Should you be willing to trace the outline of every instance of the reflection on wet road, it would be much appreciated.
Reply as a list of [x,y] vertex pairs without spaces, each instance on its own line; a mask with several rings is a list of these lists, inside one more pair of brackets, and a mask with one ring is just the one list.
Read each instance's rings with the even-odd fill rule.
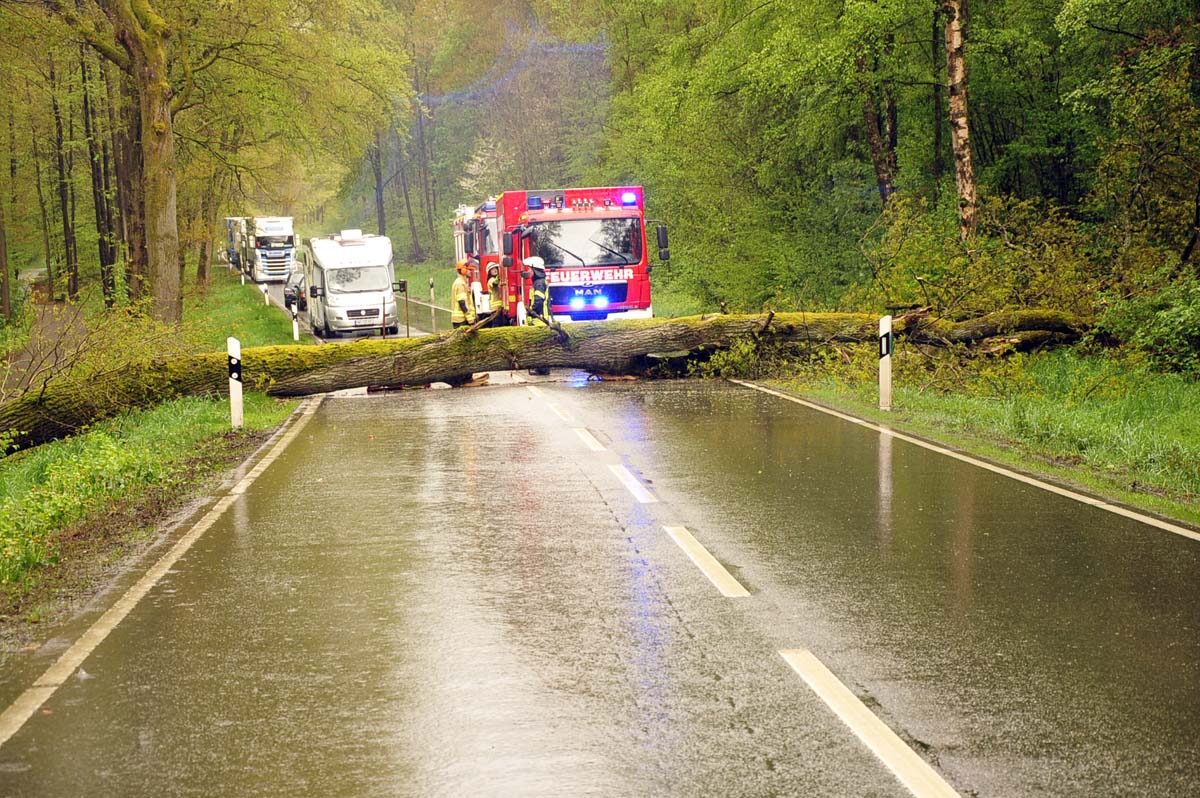
[[[1200,570],[1196,544],[744,388],[713,383],[589,384],[583,381],[326,400],[308,426],[0,751],[0,795],[908,795],[903,776],[839,717],[781,652],[808,652],[869,716],[891,728],[918,762],[965,795],[1191,795],[1200,772],[1192,731],[1200,720],[1200,625],[1193,592]],[[4,704],[29,683],[5,674]]]

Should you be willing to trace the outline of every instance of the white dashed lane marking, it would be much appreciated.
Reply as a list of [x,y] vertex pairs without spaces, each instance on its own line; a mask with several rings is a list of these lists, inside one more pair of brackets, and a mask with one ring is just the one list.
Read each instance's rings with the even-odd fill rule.
[[684,526],[665,526],[664,529],[717,589],[726,597],[747,597],[751,594],[739,583]]

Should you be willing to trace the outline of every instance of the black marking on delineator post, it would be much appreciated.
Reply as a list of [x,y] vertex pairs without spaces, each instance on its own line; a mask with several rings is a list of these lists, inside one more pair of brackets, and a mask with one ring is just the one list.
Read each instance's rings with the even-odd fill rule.
[[880,358],[886,357],[893,354],[894,338],[893,333],[889,332],[879,336]]
[[230,355],[228,359],[229,379],[239,382],[242,382],[241,369],[241,363],[239,359]]

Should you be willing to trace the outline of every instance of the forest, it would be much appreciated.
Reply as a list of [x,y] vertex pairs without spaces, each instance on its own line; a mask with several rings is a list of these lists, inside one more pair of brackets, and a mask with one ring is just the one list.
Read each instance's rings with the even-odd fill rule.
[[506,189],[635,183],[645,185],[648,211],[671,227],[673,260],[654,274],[659,316],[712,310],[881,312],[925,308],[942,317],[964,319],[1003,309],[1051,308],[1092,321],[1095,340],[1132,346],[1165,370],[1196,374],[1200,363],[1200,0],[904,0],[504,0],[484,4],[447,0],[77,0],[0,0],[0,149],[6,164],[0,211],[0,312],[9,331],[19,330],[34,300],[72,301],[90,290],[100,304],[171,325],[181,323],[186,292],[202,290],[214,261],[222,216],[255,212],[293,215],[305,236],[352,226],[388,234],[402,261],[449,266],[452,209]]

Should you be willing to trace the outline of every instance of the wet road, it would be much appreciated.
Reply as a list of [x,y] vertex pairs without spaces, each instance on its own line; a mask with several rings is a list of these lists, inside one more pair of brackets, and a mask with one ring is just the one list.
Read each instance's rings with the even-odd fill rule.
[[[745,388],[718,383],[589,384],[577,381],[325,400],[297,437],[0,750],[1,795],[907,795],[900,780],[779,654],[808,650],[963,796],[1193,795],[1200,776],[1200,612],[1195,601],[1200,543],[1124,519]],[[750,595],[726,598],[666,530],[684,527]],[[55,659],[61,645],[6,674],[0,692],[5,706]]]

